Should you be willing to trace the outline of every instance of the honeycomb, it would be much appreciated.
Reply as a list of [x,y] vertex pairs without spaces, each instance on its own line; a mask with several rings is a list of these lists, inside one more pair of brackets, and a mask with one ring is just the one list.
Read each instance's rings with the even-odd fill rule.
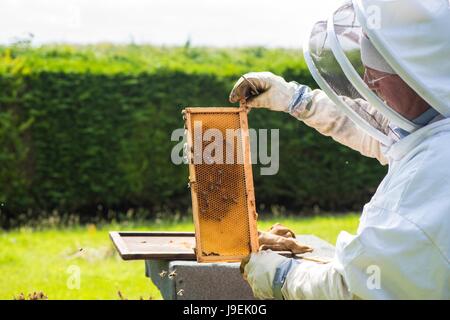
[[[245,155],[244,150],[249,153],[249,140],[241,135],[235,134],[237,129],[245,130],[247,125],[246,112],[238,108],[186,108],[185,117],[188,139],[190,183],[193,206],[194,221],[196,226],[196,247],[197,260],[201,262],[214,261],[236,261],[257,250],[256,214],[254,204],[253,184],[251,170],[250,155]],[[221,134],[207,139],[205,135],[210,128]],[[212,159],[204,154],[212,142],[216,143],[213,153],[210,148],[206,155],[212,155]],[[217,140],[220,135],[222,141]],[[202,144],[200,148],[195,144]],[[246,169],[245,163],[249,164]]]

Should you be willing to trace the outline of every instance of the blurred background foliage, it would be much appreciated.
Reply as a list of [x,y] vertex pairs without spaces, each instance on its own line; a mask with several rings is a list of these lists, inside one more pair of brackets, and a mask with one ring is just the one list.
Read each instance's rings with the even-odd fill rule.
[[[316,87],[298,51],[259,48],[227,49],[193,48],[187,44],[183,47],[124,46],[101,44],[91,46],[51,45],[32,47],[26,44],[0,47],[0,226],[9,227],[48,215],[74,214],[82,220],[88,220],[95,216],[110,219],[113,212],[129,212],[137,209],[150,218],[159,212],[180,212],[186,215],[190,204],[190,193],[187,188],[188,170],[186,165],[174,165],[170,160],[171,150],[176,143],[170,140],[172,131],[183,126],[181,111],[185,106],[228,106],[228,93],[240,75],[250,71],[270,71],[283,76],[289,81],[293,80]],[[280,166],[278,175],[261,177],[258,165],[254,165],[254,179],[257,202],[260,214],[282,206],[294,214],[305,214],[309,212],[359,210],[370,197],[386,170],[374,160],[363,157],[358,153],[336,143],[330,138],[324,137],[287,114],[254,109],[249,115],[250,126],[254,128],[280,128]]]

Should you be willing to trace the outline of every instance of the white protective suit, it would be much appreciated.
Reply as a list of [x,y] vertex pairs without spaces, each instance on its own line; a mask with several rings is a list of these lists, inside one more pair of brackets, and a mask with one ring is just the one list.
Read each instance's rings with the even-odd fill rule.
[[307,106],[301,106],[293,115],[318,131],[360,152],[364,155],[376,158],[382,163],[389,161],[389,172],[380,185],[372,199],[364,208],[356,236],[341,231],[336,243],[336,254],[333,263],[322,265],[305,261],[292,268],[286,278],[282,291],[284,299],[348,299],[352,298],[373,299],[450,299],[450,243],[449,239],[450,225],[450,171],[448,165],[450,161],[450,119],[444,119],[430,124],[411,134],[384,150],[380,143],[353,124],[328,98],[321,90],[313,90],[312,95],[313,101]]
[[[450,166],[450,7],[447,0],[395,0],[354,0],[328,19],[328,23],[317,22],[304,55],[312,74],[322,89],[308,92],[308,98],[288,110],[293,116],[322,133],[366,156],[378,159],[381,164],[389,164],[389,171],[369,203],[365,205],[356,236],[342,231],[337,238],[335,257],[331,263],[321,264],[306,261],[291,263],[292,259],[275,259],[276,253],[253,254],[245,268],[249,283],[266,297],[296,299],[450,299]],[[350,37],[359,30],[354,20],[360,20],[370,41],[397,74],[439,114],[424,126],[418,126],[394,111],[366,87],[357,71],[353,71],[349,58],[353,48],[346,51],[342,47],[361,37]],[[381,27],[371,28],[368,23],[373,12],[381,14]],[[254,101],[272,107],[269,92],[264,91]],[[407,134],[401,137],[392,136],[394,126],[406,130]],[[290,83],[272,102],[282,101],[278,96],[289,95],[292,90]],[[272,256],[277,263],[268,264]],[[351,18],[353,10],[359,19]],[[270,82],[282,86],[280,80]],[[344,91],[352,85],[354,90]],[[340,66],[335,68],[330,61]],[[356,92],[361,95],[350,96]]]

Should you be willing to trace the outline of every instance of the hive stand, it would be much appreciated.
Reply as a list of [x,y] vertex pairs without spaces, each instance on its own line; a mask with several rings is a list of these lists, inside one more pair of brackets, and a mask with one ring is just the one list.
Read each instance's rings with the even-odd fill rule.
[[[195,261],[171,260],[158,260],[150,259],[145,261],[145,273],[157,287],[161,293],[163,299],[176,300],[193,300],[197,299],[204,300],[251,300],[255,299],[248,284],[243,278],[240,272],[239,267],[240,263],[199,263]],[[318,256],[322,257],[333,258],[334,254],[334,247],[327,242],[315,236],[309,235],[296,236],[300,242],[312,246],[315,252],[303,254],[302,256],[309,257],[313,257]],[[175,271],[175,276],[171,277],[167,276]]]

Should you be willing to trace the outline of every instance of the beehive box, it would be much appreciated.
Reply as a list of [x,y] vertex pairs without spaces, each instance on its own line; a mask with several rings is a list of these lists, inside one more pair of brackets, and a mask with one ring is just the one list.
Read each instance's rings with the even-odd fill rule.
[[246,110],[242,108],[222,107],[210,107],[208,108],[187,108],[182,112],[185,121],[187,145],[186,151],[189,164],[189,183],[191,190],[193,215],[195,227],[196,249],[197,262],[211,262],[238,261],[249,254],[258,250],[258,235],[256,223],[257,216],[256,211],[251,161],[247,114]]

